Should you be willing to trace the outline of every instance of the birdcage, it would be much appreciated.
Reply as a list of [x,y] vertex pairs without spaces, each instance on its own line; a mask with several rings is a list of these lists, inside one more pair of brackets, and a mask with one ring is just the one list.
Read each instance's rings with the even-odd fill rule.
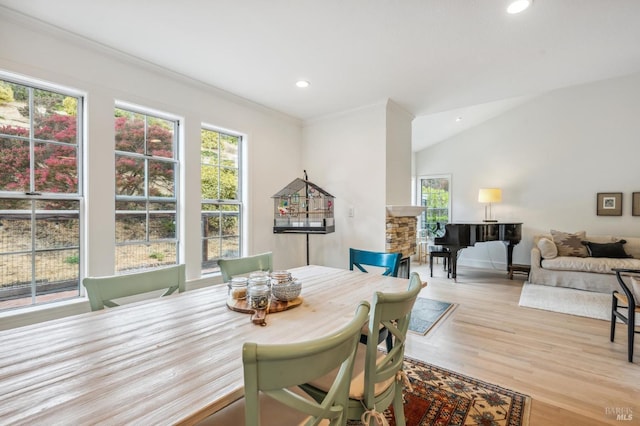
[[312,233],[323,234],[335,232],[334,211],[334,197],[320,187],[305,179],[297,178],[273,196],[274,202],[274,233]]

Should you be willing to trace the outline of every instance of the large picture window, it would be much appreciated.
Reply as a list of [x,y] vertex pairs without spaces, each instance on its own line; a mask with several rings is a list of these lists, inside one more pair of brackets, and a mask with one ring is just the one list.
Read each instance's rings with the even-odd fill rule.
[[76,93],[16,79],[3,79],[0,74],[0,309],[40,304],[80,296],[80,240],[81,218],[80,213],[81,189],[81,123],[83,98]]
[[116,272],[124,272],[174,264],[178,264],[178,198],[176,192],[178,185],[177,137],[178,120],[131,109],[115,108],[115,160],[116,260]]
[[232,258],[241,256],[241,218],[242,207],[241,184],[241,163],[242,139],[240,135],[232,134],[205,127],[201,131],[201,180],[202,200],[201,204],[202,254],[202,274],[218,271],[217,261],[222,258]]

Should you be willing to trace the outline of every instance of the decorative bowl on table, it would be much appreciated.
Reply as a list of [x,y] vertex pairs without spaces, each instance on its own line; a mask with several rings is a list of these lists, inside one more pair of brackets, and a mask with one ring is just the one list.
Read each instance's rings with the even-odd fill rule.
[[272,282],[271,290],[273,297],[281,301],[291,301],[295,299],[299,296],[301,292],[302,282],[296,279],[281,283],[276,283]]

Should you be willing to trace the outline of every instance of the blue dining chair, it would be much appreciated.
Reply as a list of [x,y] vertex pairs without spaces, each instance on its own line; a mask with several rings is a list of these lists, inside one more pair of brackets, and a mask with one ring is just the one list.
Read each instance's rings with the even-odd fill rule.
[[[375,252],[350,248],[350,270],[354,270],[354,267],[363,272],[368,273],[364,266],[370,266],[384,268],[382,275],[388,276],[397,277],[401,259],[401,254],[397,253]],[[386,340],[387,349],[390,349],[392,345],[392,337],[384,327],[382,327],[378,336],[379,339],[378,344]],[[361,343],[367,344],[368,327],[366,326],[362,329]]]
[[390,253],[369,251],[350,248],[350,262],[349,269],[354,271],[354,267],[363,272],[369,272],[363,267],[366,266],[381,267],[386,269],[381,275],[397,277],[401,259],[401,253]]

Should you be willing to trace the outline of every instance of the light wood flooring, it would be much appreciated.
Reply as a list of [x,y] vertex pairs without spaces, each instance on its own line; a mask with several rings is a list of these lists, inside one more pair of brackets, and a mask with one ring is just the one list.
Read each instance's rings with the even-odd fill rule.
[[[419,296],[458,304],[455,310],[425,336],[411,333],[405,355],[528,395],[532,398],[530,426],[565,425],[580,426],[640,424],[640,335],[636,342],[634,363],[627,362],[626,329],[622,324],[618,325],[615,343],[609,341],[610,322],[517,306],[525,276],[517,275],[510,281],[505,272],[459,266],[457,282],[447,279],[441,264],[434,265],[434,277],[430,279],[428,265],[411,264],[411,270],[417,272],[428,283]],[[616,420],[615,411],[633,416],[631,420]]]

